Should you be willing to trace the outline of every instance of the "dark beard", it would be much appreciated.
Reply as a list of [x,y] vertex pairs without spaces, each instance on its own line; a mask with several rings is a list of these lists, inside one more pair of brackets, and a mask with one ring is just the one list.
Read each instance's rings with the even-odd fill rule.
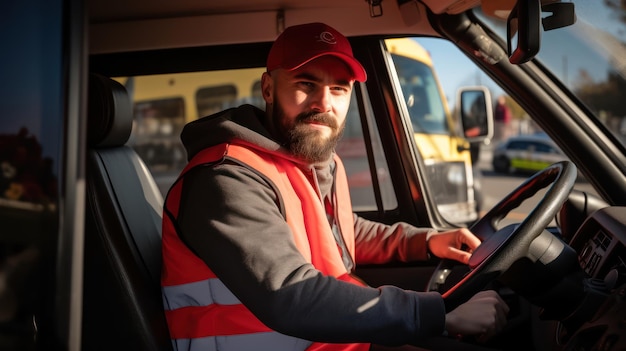
[[[340,126],[337,126],[336,120],[326,113],[321,113],[309,112],[298,115],[293,124],[287,125],[280,124],[281,134],[283,134],[285,145],[292,153],[295,156],[310,163],[316,163],[325,161],[329,159],[338,142],[344,130],[345,122]],[[331,127],[332,133],[328,139],[322,139],[319,135],[319,131],[313,130],[306,124],[312,121]],[[276,107],[273,111],[273,118],[275,123],[283,120],[282,110]]]

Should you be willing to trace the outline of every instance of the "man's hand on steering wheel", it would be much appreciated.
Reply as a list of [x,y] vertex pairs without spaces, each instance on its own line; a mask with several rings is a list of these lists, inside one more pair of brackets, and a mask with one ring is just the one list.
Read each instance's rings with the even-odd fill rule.
[[[452,336],[476,336],[478,342],[485,342],[502,330],[506,324],[509,308],[496,291],[488,290],[477,293],[470,300],[446,314],[446,331]],[[461,228],[460,229],[430,234],[427,238],[427,244],[430,252],[440,258],[455,260],[467,265],[473,251],[482,243],[469,229]]]
[[452,336],[467,336],[472,335],[477,336],[478,342],[485,342],[502,330],[506,324],[509,307],[495,291],[491,290],[479,292],[468,301],[450,312],[446,316],[446,331]]
[[[481,241],[469,230],[464,228],[454,230],[436,233],[432,233],[427,236],[427,243],[429,252],[440,258],[455,260],[464,264],[468,264],[472,252],[480,245]],[[468,251],[463,250],[465,244]]]

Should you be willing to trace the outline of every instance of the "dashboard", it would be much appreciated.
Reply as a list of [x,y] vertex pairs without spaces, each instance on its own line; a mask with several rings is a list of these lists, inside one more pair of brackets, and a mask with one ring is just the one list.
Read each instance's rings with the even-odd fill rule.
[[578,260],[584,271],[592,278],[604,280],[608,288],[614,288],[617,283],[624,283],[626,272],[626,207],[606,207],[595,212],[584,222],[569,244],[578,252]]
[[626,207],[606,207],[596,211],[585,220],[570,242],[570,246],[576,250],[581,268],[589,278],[586,285],[587,297],[578,309],[575,314],[584,308],[588,311],[579,314],[589,317],[575,324],[576,328],[562,328],[557,335],[558,340],[569,349],[569,345],[576,345],[576,349],[587,350],[626,350]]

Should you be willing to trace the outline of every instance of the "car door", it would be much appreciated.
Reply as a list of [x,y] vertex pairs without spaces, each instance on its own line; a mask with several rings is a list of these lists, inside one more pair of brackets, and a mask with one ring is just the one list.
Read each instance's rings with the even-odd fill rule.
[[566,159],[566,157],[554,146],[547,142],[541,142],[541,145],[537,147],[538,153],[542,154],[541,155],[541,161],[544,166],[545,167],[549,165]]
[[544,143],[537,141],[531,141],[528,145],[526,157],[528,170],[540,170],[550,165],[552,163],[547,163],[547,158],[550,156],[546,153],[547,149]]
[[527,168],[527,161],[531,159],[532,151],[532,144],[524,140],[515,140],[510,143],[511,157],[511,164],[513,168],[518,169],[523,169]]

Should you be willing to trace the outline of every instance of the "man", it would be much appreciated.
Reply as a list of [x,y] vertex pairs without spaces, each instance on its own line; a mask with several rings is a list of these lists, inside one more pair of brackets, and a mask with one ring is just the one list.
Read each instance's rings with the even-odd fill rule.
[[510,109],[507,104],[505,96],[502,95],[498,97],[494,115],[495,124],[495,128],[494,139],[499,142],[508,138],[510,133],[509,131],[512,117]]
[[437,256],[468,262],[470,253],[460,250],[463,244],[474,250],[481,242],[466,229],[441,233],[400,223],[390,226],[365,220],[352,213],[346,176],[342,164],[333,151],[344,125],[354,81],[366,81],[366,72],[354,57],[347,39],[322,22],[289,27],[277,38],[268,56],[267,70],[262,77],[262,93],[267,105],[265,113],[249,104],[189,123],[181,135],[191,161],[169,192],[164,209],[163,250],[164,267],[162,281],[167,320],[175,348],[189,350],[369,350],[370,343],[386,345],[418,344],[426,338],[446,333],[491,336],[503,326],[508,308],[494,292],[483,292],[447,315],[439,293],[406,291],[392,286],[370,288],[350,274],[356,264],[426,259],[429,252]]

